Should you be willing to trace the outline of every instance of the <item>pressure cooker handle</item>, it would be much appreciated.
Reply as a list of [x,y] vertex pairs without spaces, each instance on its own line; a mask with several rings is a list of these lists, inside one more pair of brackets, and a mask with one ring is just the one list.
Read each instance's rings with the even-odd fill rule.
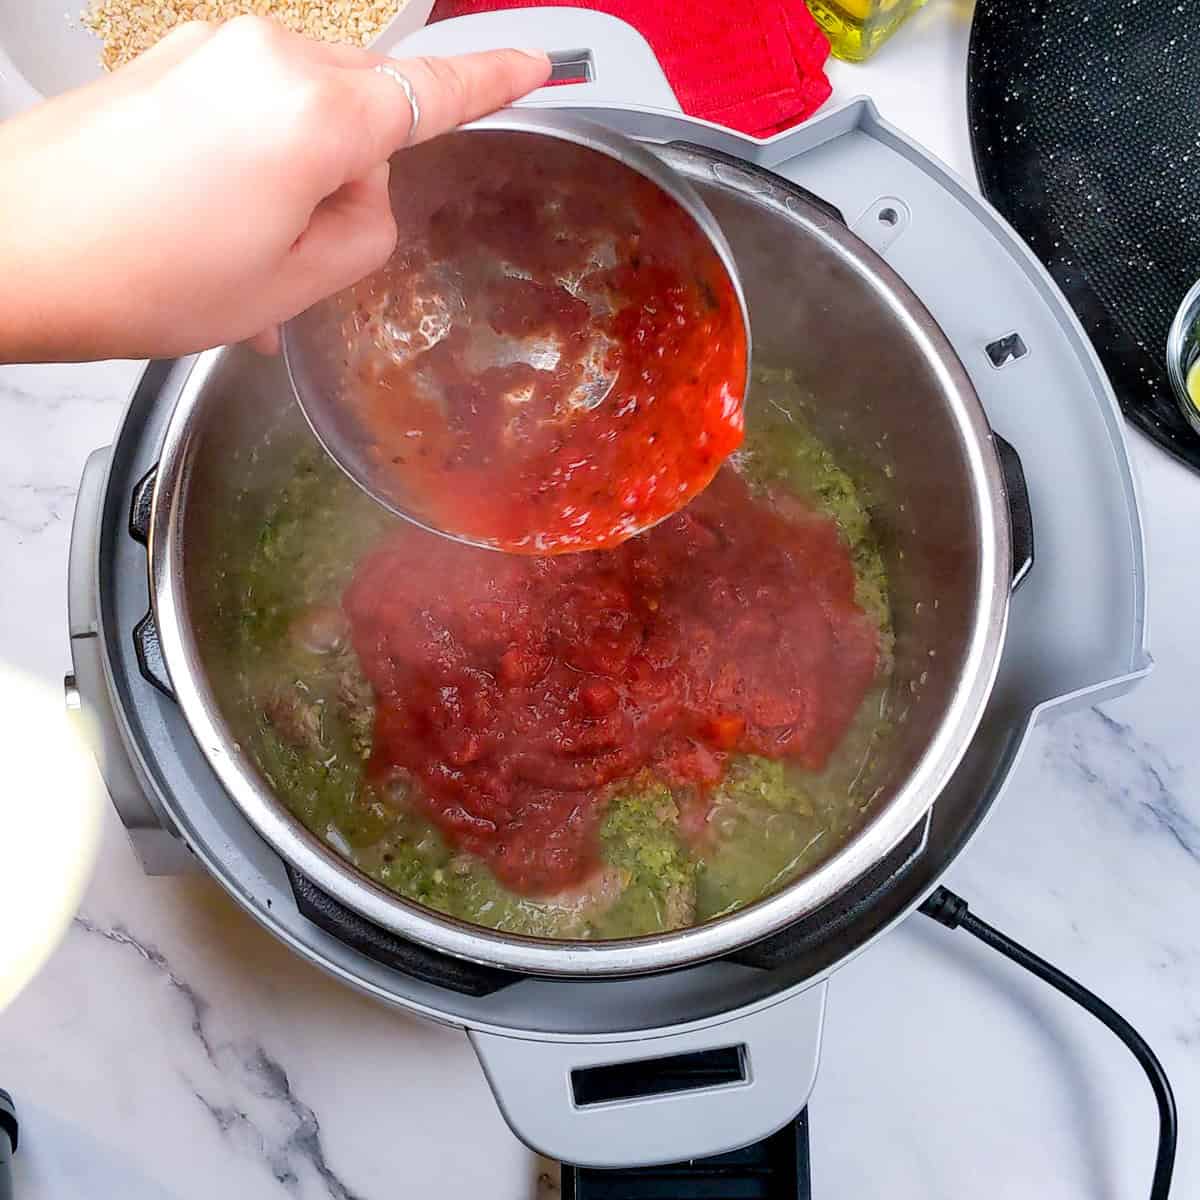
[[153,876],[199,871],[199,864],[184,844],[171,818],[157,801],[147,781],[139,776],[124,742],[106,678],[105,647],[101,632],[96,570],[100,546],[100,523],[111,451],[106,446],[88,457],[81,479],[71,531],[68,565],[68,606],[72,671],[65,681],[65,699],[69,713],[81,715],[80,734],[90,746],[106,789],[144,870]]
[[1003,474],[1009,511],[1012,571],[1012,587],[1014,591],[1026,580],[1034,564],[1035,544],[1031,501],[1022,464],[1016,449],[1000,435],[992,433]]
[[[133,637],[139,668],[144,678],[170,699],[176,699],[169,677],[152,605],[146,615],[134,626]],[[149,544],[158,467],[156,463],[135,486],[131,500],[128,528],[131,537],[145,547]]]
[[376,962],[432,985],[474,997],[487,996],[520,981],[523,977],[509,972],[451,957],[400,937],[368,921],[327,894],[289,864],[284,864],[299,914],[310,922],[341,942]]
[[597,1168],[642,1167],[722,1154],[765,1139],[794,1118],[806,1105],[816,1078],[827,984],[821,983],[753,1012],[716,1024],[638,1040],[578,1041],[527,1038],[470,1030],[470,1037],[502,1113],[518,1139],[537,1152],[566,1163]]
[[618,18],[581,8],[509,9],[434,22],[394,42],[382,42],[373,49],[394,56],[456,54],[525,45],[547,47],[554,68],[550,84],[525,97],[518,105],[634,105],[679,112],[679,104],[649,44],[633,27]]

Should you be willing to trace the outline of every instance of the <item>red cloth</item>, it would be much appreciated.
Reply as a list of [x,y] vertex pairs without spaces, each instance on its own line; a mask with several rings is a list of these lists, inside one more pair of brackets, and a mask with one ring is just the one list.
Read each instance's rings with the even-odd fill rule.
[[652,47],[685,112],[761,137],[793,125],[817,110],[832,90],[823,70],[830,45],[802,0],[593,0],[580,5],[567,0],[438,0],[432,15],[433,21],[500,9],[543,6],[591,8],[625,20],[639,30]]

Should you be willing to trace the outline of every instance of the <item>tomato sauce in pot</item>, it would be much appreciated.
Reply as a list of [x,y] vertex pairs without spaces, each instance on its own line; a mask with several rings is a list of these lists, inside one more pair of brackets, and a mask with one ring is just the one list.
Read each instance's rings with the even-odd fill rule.
[[708,238],[688,213],[657,184],[607,155],[557,139],[494,131],[469,131],[408,150],[391,190],[401,238],[389,264],[353,291],[347,340],[352,383],[346,397],[362,430],[375,481],[400,507],[430,526],[505,550],[538,555],[610,547],[677,511],[702,490],[742,439],[748,348],[742,308],[732,280]]
[[415,784],[411,794],[452,845],[482,857],[502,884],[527,895],[550,895],[585,879],[598,863],[597,831],[613,786],[649,768],[692,799],[702,826],[705,796],[722,778],[730,755],[747,753],[821,769],[842,738],[876,675],[879,629],[855,601],[854,565],[836,524],[790,495],[756,494],[728,466],[685,510],[613,550],[550,557],[502,556],[403,525],[361,563],[344,599],[355,651],[376,695],[376,713],[371,774],[380,784],[397,775]]

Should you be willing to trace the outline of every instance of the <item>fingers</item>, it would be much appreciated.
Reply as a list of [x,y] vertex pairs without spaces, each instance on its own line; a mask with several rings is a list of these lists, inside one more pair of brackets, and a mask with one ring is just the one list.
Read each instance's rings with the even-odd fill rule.
[[507,105],[547,82],[551,69],[548,57],[541,51],[502,50],[447,58],[427,57],[399,62],[397,66],[410,80],[419,101],[421,117],[416,140],[427,140]]
[[250,346],[258,353],[266,357],[272,357],[279,354],[281,346],[280,326],[272,325],[249,340]]
[[[501,50],[444,58],[422,58],[399,60],[388,64],[410,81],[420,114],[414,140],[422,142],[507,105],[546,83],[551,70],[548,58],[540,51]],[[355,66],[344,73],[350,86],[350,102],[358,118],[347,127],[355,130],[355,137],[342,139],[348,157],[344,165],[348,177],[361,174],[408,144],[413,130],[414,111],[401,84],[387,72]]]
[[330,67],[351,69],[369,67],[383,60],[383,56],[360,46],[337,43],[323,42],[293,34],[285,30],[292,37],[302,44],[298,49],[299,53],[315,64]]
[[280,297],[280,320],[288,320],[317,301],[350,286],[386,263],[396,245],[396,230],[388,193],[389,163],[383,162],[363,177],[342,186],[315,209],[305,231],[295,244],[272,282]]
[[[362,177],[412,140],[415,111],[401,82],[377,67],[385,63],[410,82],[420,114],[415,139],[423,141],[508,104],[545,83],[551,70],[547,56],[539,51],[502,50],[444,58],[415,58],[392,62],[359,47],[327,44],[300,36],[271,19],[244,15],[219,26],[199,21],[185,23],[118,73],[134,86],[164,75],[200,50],[227,72],[255,73],[267,97],[279,100],[276,123],[292,118],[276,132],[275,145],[287,158],[292,185],[332,192],[346,182]],[[295,154],[296,141],[304,148],[302,157]]]
[[218,27],[212,23],[200,20],[194,20],[177,25],[162,39],[115,72],[116,77],[142,84],[162,75],[172,67],[190,55],[214,35]]
[[[392,155],[411,141],[415,112],[403,86],[385,72],[374,69],[383,60],[353,48],[308,45],[303,52],[309,59],[339,64],[328,69],[336,81],[319,108],[321,129],[310,127],[310,144],[324,164],[317,168],[330,195],[316,207],[303,234],[294,245],[275,284],[287,299],[282,319],[289,319],[315,302],[354,284],[383,265],[392,253],[397,236],[388,193],[388,164]],[[422,142],[502,107],[542,85],[550,75],[550,62],[543,53],[503,50],[442,59],[420,58],[389,63],[411,83],[420,117],[414,134]],[[274,353],[278,346],[278,330],[266,330],[252,343],[263,352]]]

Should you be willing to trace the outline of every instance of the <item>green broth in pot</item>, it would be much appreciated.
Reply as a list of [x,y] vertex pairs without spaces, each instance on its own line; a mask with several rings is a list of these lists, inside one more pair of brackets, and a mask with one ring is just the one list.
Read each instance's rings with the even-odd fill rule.
[[872,799],[874,753],[888,726],[886,698],[891,644],[887,581],[866,502],[854,482],[819,441],[796,421],[795,384],[788,373],[756,372],[759,403],[752,408],[745,444],[735,457],[735,468],[757,489],[783,490],[836,521],[854,567],[857,603],[880,629],[880,653],[875,682],[835,751],[819,772],[790,761],[731,753],[722,779],[703,798],[703,829],[696,835],[696,796],[646,769],[610,788],[599,829],[600,868],[583,884],[548,897],[523,895],[503,887],[480,858],[454,849],[412,800],[413,783],[399,777],[382,782],[368,777],[376,702],[339,619],[341,598],[360,561],[396,524],[316,450],[305,451],[271,509],[234,582],[241,612],[232,646],[239,703],[254,715],[247,748],[275,792],[306,827],[385,888],[454,917],[510,933],[573,939],[608,939],[656,933],[714,919],[771,893],[821,863],[861,826]]

